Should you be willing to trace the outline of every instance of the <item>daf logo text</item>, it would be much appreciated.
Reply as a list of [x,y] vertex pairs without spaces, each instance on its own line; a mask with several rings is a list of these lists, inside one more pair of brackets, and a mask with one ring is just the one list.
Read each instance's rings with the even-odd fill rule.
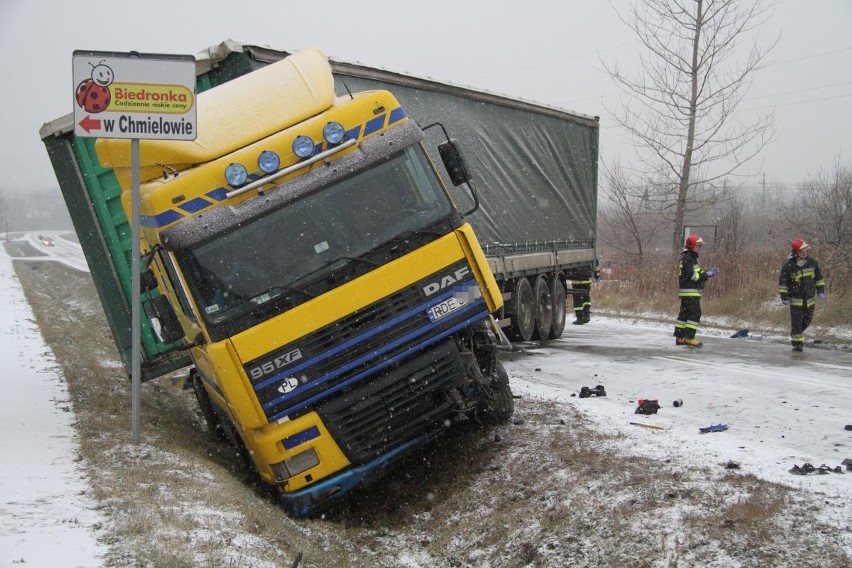
[[470,275],[470,271],[469,267],[463,267],[453,273],[442,276],[440,280],[429,283],[422,288],[427,297],[431,296],[438,292],[451,286],[463,280]]

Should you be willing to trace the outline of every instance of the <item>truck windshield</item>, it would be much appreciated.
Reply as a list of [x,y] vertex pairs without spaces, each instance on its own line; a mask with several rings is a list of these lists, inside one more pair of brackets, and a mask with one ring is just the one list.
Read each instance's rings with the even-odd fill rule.
[[234,333],[283,310],[306,301],[333,285],[328,277],[351,266],[359,275],[384,261],[371,253],[392,248],[401,240],[413,240],[412,235],[436,237],[429,229],[455,212],[420,146],[412,146],[387,161],[301,199],[193,249],[176,252],[176,256],[204,318],[212,328],[226,326],[228,333]]

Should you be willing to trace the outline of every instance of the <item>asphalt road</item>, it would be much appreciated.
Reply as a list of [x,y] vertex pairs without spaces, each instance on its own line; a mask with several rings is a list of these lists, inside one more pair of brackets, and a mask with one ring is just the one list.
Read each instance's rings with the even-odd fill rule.
[[[845,430],[845,425],[852,424],[852,353],[827,346],[813,347],[810,341],[803,353],[792,352],[785,336],[730,339],[735,330],[708,330],[698,335],[705,345],[699,349],[674,345],[671,326],[638,323],[600,316],[584,327],[568,325],[562,337],[546,345],[520,344],[520,351],[503,356],[516,395],[548,398],[571,403],[617,434],[652,443],[647,452],[662,457],[681,454],[701,465],[731,460],[741,463],[746,470],[768,479],[789,481],[791,465],[806,463],[836,467],[846,458],[852,459],[852,431]],[[647,416],[635,414],[638,398],[657,399],[661,407],[658,413]],[[578,398],[581,387],[603,385],[607,393],[605,397]],[[726,423],[728,431],[701,436],[698,428]],[[847,490],[852,490],[852,471],[836,478]],[[667,430],[637,429],[630,421],[659,426]],[[684,401],[679,409],[672,405],[677,399]]]

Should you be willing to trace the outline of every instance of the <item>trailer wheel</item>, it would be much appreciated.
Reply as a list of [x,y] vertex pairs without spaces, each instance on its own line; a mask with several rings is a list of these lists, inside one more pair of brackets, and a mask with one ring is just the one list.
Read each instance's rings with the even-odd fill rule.
[[510,387],[508,374],[503,366],[500,362],[495,362],[494,373],[488,377],[490,379],[488,388],[483,390],[483,397],[484,407],[480,415],[483,422],[495,424],[506,424],[510,419],[514,410],[514,397]]
[[552,301],[551,288],[547,280],[546,276],[540,274],[536,280],[535,289],[535,329],[534,338],[541,340],[545,340],[550,337],[553,320],[553,305]]
[[550,334],[551,339],[559,338],[563,333],[566,321],[566,291],[563,282],[558,278],[553,278],[551,285],[551,292],[553,311],[553,321]]
[[518,341],[528,341],[532,338],[535,326],[534,296],[532,287],[526,278],[520,277],[516,282],[514,291],[512,297],[512,303],[513,311],[510,315],[511,319],[511,324],[508,329],[510,339]]

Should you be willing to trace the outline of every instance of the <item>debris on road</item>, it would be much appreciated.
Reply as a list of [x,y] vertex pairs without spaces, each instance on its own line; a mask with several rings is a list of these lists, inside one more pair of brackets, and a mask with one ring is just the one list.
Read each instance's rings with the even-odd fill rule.
[[646,428],[660,430],[667,430],[670,428],[659,425],[645,423],[633,422],[632,421],[628,424]]
[[717,424],[706,427],[700,427],[699,432],[703,434],[705,433],[720,432],[728,430],[728,424]]
[[580,391],[579,396],[581,398],[587,398],[593,396],[606,396],[606,392],[603,385],[598,385],[593,388],[590,388],[586,386],[583,386]]
[[832,472],[837,473],[843,473],[840,465],[833,468],[827,465],[823,464],[817,468],[811,464],[806,462],[801,467],[794,464],[790,470],[790,473],[797,475],[806,475],[814,473],[819,474],[828,474]]
[[635,411],[636,414],[641,414],[645,415],[656,414],[660,407],[657,399],[638,399],[638,405]]

